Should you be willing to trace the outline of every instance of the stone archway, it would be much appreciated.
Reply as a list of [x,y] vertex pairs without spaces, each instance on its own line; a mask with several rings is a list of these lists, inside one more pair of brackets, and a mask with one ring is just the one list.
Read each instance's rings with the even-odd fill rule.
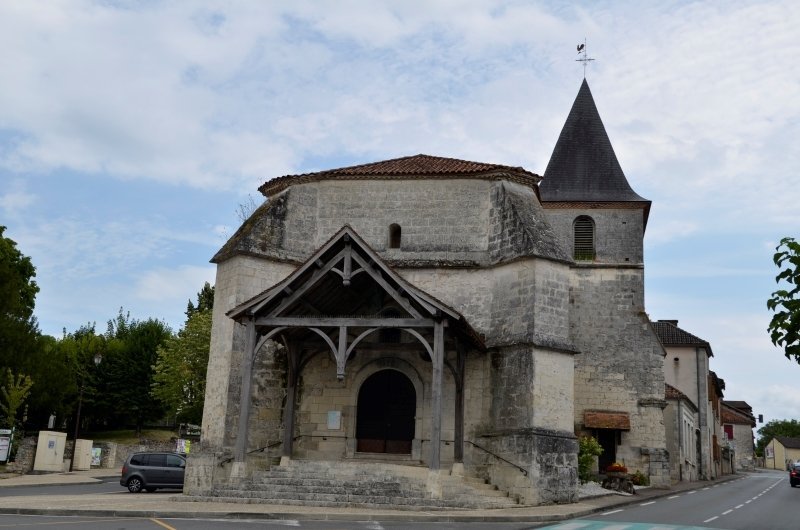
[[364,381],[359,389],[357,407],[356,430],[357,452],[404,454],[412,454],[412,442],[415,436],[415,419],[417,403],[416,391],[412,382],[405,374],[393,369],[384,369],[374,373]]

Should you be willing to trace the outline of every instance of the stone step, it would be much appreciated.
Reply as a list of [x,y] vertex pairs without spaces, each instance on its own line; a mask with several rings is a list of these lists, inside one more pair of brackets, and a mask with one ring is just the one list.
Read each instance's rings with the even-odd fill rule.
[[[300,505],[327,507],[370,507],[407,510],[416,509],[492,508],[517,506],[516,501],[492,485],[477,477],[440,475],[438,479],[441,489],[441,498],[433,498],[428,483],[430,476],[426,467],[383,462],[345,461],[330,462],[293,460],[288,465],[272,467],[254,474],[250,482],[230,488],[224,487],[214,488],[207,497],[222,502]],[[192,497],[197,501],[206,497]]]
[[508,499],[502,500],[471,496],[463,496],[453,499],[433,499],[429,497],[409,495],[401,495],[391,496],[349,493],[328,494],[322,493],[287,492],[261,492],[246,490],[232,490],[216,490],[212,493],[214,498],[227,499],[242,499],[242,502],[256,502],[268,504],[287,504],[333,506],[359,506],[366,505],[379,506],[385,508],[394,508],[400,506],[418,507],[459,508],[495,508],[516,506]]
[[418,510],[422,508],[429,511],[437,511],[455,509],[470,508],[474,506],[455,506],[437,505],[429,504],[421,505],[417,503],[411,504],[397,504],[393,505],[364,503],[336,503],[317,501],[276,500],[257,498],[228,497],[206,496],[194,496],[192,497],[176,497],[176,500],[190,502],[209,502],[243,504],[263,504],[304,506],[330,508],[351,508],[409,510]]

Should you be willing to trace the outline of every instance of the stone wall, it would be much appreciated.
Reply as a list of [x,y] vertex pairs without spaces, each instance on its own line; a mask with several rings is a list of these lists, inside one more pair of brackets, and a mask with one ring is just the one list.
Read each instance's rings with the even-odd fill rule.
[[578,215],[587,215],[594,221],[595,229],[595,242],[596,256],[595,263],[602,264],[624,265],[643,264],[643,238],[644,234],[643,211],[639,209],[559,209],[547,208],[546,212],[558,239],[571,256],[573,247],[573,224]]

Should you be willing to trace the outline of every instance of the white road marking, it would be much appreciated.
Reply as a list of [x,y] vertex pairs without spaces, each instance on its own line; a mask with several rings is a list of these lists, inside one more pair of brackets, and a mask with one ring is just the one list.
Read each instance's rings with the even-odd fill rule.
[[668,497],[668,499],[672,499],[680,497],[680,495],[676,495]]
[[738,509],[744,506],[744,504],[739,504],[741,505],[737,505],[734,509]]
[[714,516],[714,517],[708,519],[702,522],[706,523],[710,522],[718,518],[718,516]]
[[722,513],[722,515],[726,515],[732,512],[734,510],[730,509]]
[[702,488],[702,492],[703,491],[710,489],[710,487],[706,487]]
[[640,506],[645,506],[653,504],[655,504],[656,501],[648,501],[650,502],[641,503]]
[[748,500],[744,503],[746,504],[751,503],[753,499],[749,500]]
[[380,523],[376,522],[369,522],[365,528],[369,530],[384,530]]
[[622,509],[616,509],[618,510],[614,510],[602,513],[599,515],[608,515],[616,513],[621,512],[624,510]]
[[690,495],[696,493],[696,490],[692,490],[694,491],[690,491],[686,494]]

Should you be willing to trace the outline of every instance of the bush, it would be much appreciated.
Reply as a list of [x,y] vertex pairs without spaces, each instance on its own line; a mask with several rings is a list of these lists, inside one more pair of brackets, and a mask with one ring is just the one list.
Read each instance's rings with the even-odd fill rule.
[[581,482],[585,482],[591,479],[591,472],[594,462],[595,457],[601,455],[603,450],[596,438],[589,436],[581,436],[579,440],[578,467],[578,474]]
[[649,477],[642,472],[638,470],[632,474],[630,478],[633,484],[639,486],[649,486]]

